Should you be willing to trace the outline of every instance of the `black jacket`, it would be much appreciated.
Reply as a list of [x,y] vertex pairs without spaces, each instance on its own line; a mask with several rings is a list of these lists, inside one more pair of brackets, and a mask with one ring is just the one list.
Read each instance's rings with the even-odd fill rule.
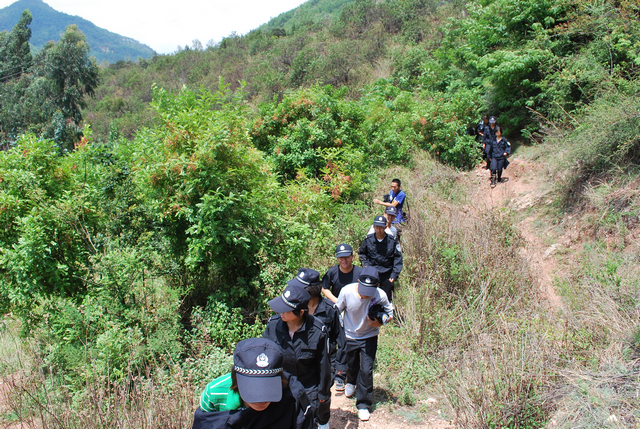
[[[379,243],[374,233],[367,236],[364,240],[359,250],[359,257],[363,267],[372,266],[376,268],[381,275],[391,273],[389,278],[397,280],[403,266],[403,258],[399,243],[386,233],[382,243]],[[383,248],[382,254],[377,250]]]
[[492,146],[492,150],[491,157],[499,159],[505,157],[504,153],[507,153],[509,156],[511,152],[511,146],[509,142],[503,137],[499,141],[495,142]]
[[[344,349],[346,346],[346,338],[341,315],[334,303],[325,298],[322,298],[319,303],[315,311],[313,316],[324,324],[327,330],[328,336],[330,357],[337,357],[337,348]],[[336,361],[336,371],[346,371],[347,369],[345,362]]]
[[321,321],[310,315],[305,315],[305,322],[301,329],[294,333],[293,339],[289,336],[288,325],[281,320],[280,315],[274,315],[269,320],[263,336],[281,346],[283,350],[284,360],[283,366],[285,371],[297,377],[309,394],[313,391],[317,391],[318,398],[323,401],[329,399],[331,395],[330,389],[331,385],[331,365],[328,347],[329,346],[327,330]]
[[496,128],[491,128],[490,124],[483,127],[484,128],[483,132],[482,143],[484,143],[488,145],[492,145],[496,142],[496,138],[495,133]]
[[286,374],[289,384],[283,388],[283,397],[279,402],[270,404],[266,410],[258,412],[250,408],[230,411],[205,412],[198,408],[194,416],[193,429],[312,429],[314,424],[313,413],[309,400],[301,383],[293,376]]

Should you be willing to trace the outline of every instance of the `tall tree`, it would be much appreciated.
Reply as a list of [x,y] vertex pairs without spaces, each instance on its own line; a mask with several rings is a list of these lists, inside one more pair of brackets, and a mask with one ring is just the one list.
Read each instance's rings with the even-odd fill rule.
[[83,33],[74,25],[70,25],[57,43],[48,42],[36,58],[36,63],[42,63],[42,69],[37,73],[50,81],[54,98],[50,101],[62,112],[64,119],[71,119],[77,124],[82,120],[81,109],[85,105],[84,96],[94,96],[94,91],[99,81],[99,71],[95,59],[89,55],[90,48]]
[[28,9],[23,12],[21,17],[10,33],[4,32],[0,33],[0,81],[12,80],[20,77],[31,65],[32,58],[29,45],[29,41],[31,37],[31,32],[30,25],[32,21],[32,15]]
[[31,15],[29,11],[25,10],[20,20],[10,33],[0,33],[0,139],[5,145],[17,138],[20,133],[32,132],[54,139],[60,150],[71,150],[81,134],[80,123],[82,119],[81,109],[85,104],[84,97],[93,95],[99,81],[99,72],[95,59],[90,56],[90,49],[82,32],[74,25],[68,26],[58,42],[50,42],[32,59],[29,47]]

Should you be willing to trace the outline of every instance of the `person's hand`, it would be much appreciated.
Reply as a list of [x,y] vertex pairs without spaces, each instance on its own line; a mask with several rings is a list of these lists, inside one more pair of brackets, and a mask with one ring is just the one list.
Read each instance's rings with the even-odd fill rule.
[[376,198],[372,200],[374,201],[373,202],[377,204],[379,204],[382,202],[378,199]]
[[370,327],[378,328],[382,326],[383,324],[378,321],[377,319],[375,320],[370,319],[368,315],[367,317],[367,321]]
[[507,155],[507,153],[504,153],[505,158]]
[[396,280],[392,278],[388,280],[391,282],[392,283]]

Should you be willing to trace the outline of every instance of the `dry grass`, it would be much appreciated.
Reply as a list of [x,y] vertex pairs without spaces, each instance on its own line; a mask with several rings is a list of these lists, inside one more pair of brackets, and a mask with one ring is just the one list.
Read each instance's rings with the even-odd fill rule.
[[[4,327],[0,332],[0,378],[2,385],[0,402],[1,406],[0,427],[61,428],[186,428],[191,427],[193,414],[197,405],[197,394],[201,387],[193,384],[187,374],[177,365],[167,370],[158,370],[154,373],[138,374],[131,373],[124,379],[113,383],[104,377],[84,376],[88,380],[82,387],[70,385],[71,378],[55,375],[49,366],[39,358],[40,354],[32,343],[19,337],[17,323],[6,316],[2,322]],[[90,374],[94,369],[87,361],[86,370]]]
[[[477,212],[468,211],[466,191],[456,180],[456,173],[435,165],[423,157],[412,170],[398,168],[388,174],[406,179],[405,189],[411,200],[412,222],[403,235],[405,266],[396,300],[399,328],[387,331],[382,343],[386,351],[382,354],[384,378],[391,391],[412,388],[417,396],[422,391],[440,391],[445,396],[458,425],[465,428],[610,427],[633,427],[638,422],[637,411],[640,407],[636,361],[630,358],[630,335],[637,330],[640,314],[637,260],[640,255],[628,248],[620,249],[613,260],[606,244],[566,261],[573,268],[558,273],[560,291],[567,308],[560,311],[551,310],[539,303],[534,272],[521,249],[525,245],[514,223],[517,217],[507,211]],[[543,207],[535,207],[547,224],[556,213]],[[601,195],[600,205],[619,199],[618,191]],[[624,192],[627,206],[631,192]],[[541,173],[553,174],[551,166]]]

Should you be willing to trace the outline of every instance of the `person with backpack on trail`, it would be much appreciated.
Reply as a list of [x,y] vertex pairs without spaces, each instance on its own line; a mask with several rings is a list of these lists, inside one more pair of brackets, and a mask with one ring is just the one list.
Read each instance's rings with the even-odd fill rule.
[[232,371],[214,380],[207,385],[200,399],[200,405],[194,414],[193,429],[310,429],[314,427],[312,407],[303,386],[296,377],[283,371],[283,350],[271,340],[260,338],[251,338],[238,342],[235,349]]
[[[382,205],[386,207],[396,207],[396,218],[391,222],[397,230],[396,239],[400,240],[402,232],[402,226],[409,222],[409,210],[406,193],[401,188],[401,183],[400,179],[396,178],[391,181],[391,189],[389,194],[384,195],[382,201],[376,198],[372,202]],[[405,203],[407,209],[405,211]]]
[[396,178],[392,180],[390,193],[388,195],[388,202],[385,194],[385,201],[382,201],[376,198],[373,201],[374,203],[382,205],[386,207],[392,206],[396,208],[397,212],[396,218],[391,222],[395,225],[405,222],[405,213],[403,209],[406,197],[405,192],[401,188],[401,180]]

